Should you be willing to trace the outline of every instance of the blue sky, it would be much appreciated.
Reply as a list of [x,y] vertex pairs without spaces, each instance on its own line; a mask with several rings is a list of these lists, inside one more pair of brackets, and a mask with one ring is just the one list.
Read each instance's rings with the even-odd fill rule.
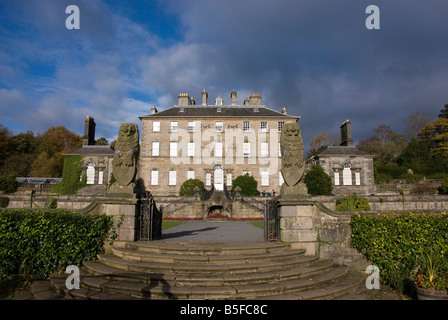
[[[229,0],[225,1],[201,0],[127,1],[97,0],[0,0],[0,123],[16,133],[30,131],[40,134],[51,126],[63,125],[79,134],[83,134],[83,120],[89,114],[97,122],[96,137],[105,137],[112,142],[122,122],[140,123],[138,116],[149,114],[152,104],[163,110],[176,103],[179,92],[187,92],[199,102],[202,89],[207,88],[210,102],[219,95],[229,102],[232,89],[238,92],[237,103],[241,102],[253,92],[261,93],[263,104],[279,111],[285,106],[290,114],[299,115],[306,146],[312,137],[327,131],[329,136],[339,137],[339,125],[349,117],[355,142],[373,134],[373,129],[383,123],[400,133],[406,120],[414,112],[427,113],[433,120],[448,101],[448,2],[444,0],[368,0],[276,0]],[[365,27],[366,7],[372,3],[380,8],[380,30],[369,30]],[[65,28],[66,6],[76,4],[80,10],[80,30],[69,30]]]

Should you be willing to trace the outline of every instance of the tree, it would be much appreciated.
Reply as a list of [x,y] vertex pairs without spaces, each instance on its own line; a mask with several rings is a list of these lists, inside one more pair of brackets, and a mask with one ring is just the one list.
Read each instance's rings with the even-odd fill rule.
[[328,143],[327,133],[325,132],[323,132],[320,136],[312,137],[311,139],[310,146],[310,150],[307,155],[307,158],[309,158],[314,155],[315,155],[323,149]]
[[315,164],[311,166],[309,171],[305,174],[304,181],[308,189],[308,193],[314,196],[323,195],[330,195],[332,191],[332,184],[331,177],[325,173],[324,169],[319,164]]
[[197,179],[188,179],[181,185],[179,193],[179,196],[190,196],[194,195],[196,187],[197,189],[198,187],[201,192],[206,189],[205,188],[204,184],[201,180]]
[[426,126],[418,133],[418,137],[427,141],[430,143],[431,155],[439,155],[448,165],[448,118],[438,118]]
[[439,114],[438,117],[441,118],[448,119],[448,104],[445,104],[443,109],[441,109]]
[[415,112],[417,113],[414,113],[406,120],[405,125],[404,135],[408,141],[412,140],[412,139],[416,138],[417,134],[427,125],[430,123],[430,119],[429,115],[425,114],[420,114],[419,112]]
[[61,177],[62,173],[64,158],[63,160],[63,155],[79,148],[82,144],[82,137],[61,126],[49,128],[44,134],[37,137],[38,143],[38,155],[32,165],[30,175],[37,177]]
[[238,186],[241,190],[241,195],[253,196],[258,194],[257,188],[258,184],[256,180],[251,175],[247,174],[239,176],[237,178],[232,181],[232,189],[235,190]]
[[375,134],[359,142],[357,146],[359,149],[371,154],[375,155],[375,160],[380,163],[389,163],[395,159],[401,152],[401,151],[406,144],[406,140],[403,134],[399,134],[394,132],[390,126],[386,125],[381,125],[374,129]]
[[95,144],[98,145],[108,145],[108,140],[106,138],[102,137],[98,139],[96,139]]

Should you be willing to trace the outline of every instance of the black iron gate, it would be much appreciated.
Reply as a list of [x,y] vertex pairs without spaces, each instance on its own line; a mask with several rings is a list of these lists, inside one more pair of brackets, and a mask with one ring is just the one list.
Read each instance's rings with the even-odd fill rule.
[[140,205],[139,224],[139,241],[150,241],[154,240],[161,239],[162,233],[161,224],[162,226],[162,211],[158,210],[156,206],[155,201],[151,193],[146,191],[143,195]]
[[275,200],[266,200],[265,202],[264,219],[265,241],[280,241],[280,219],[278,211],[278,202]]

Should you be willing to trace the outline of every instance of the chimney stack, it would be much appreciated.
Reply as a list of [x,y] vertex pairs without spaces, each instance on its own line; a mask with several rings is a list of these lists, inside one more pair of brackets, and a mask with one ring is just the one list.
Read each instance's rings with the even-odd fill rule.
[[82,144],[85,145],[95,145],[95,127],[96,125],[93,118],[89,116],[87,116],[85,120],[85,129]]
[[152,105],[154,106],[151,108],[151,114],[156,114],[158,111],[156,107],[157,106]]
[[353,141],[351,131],[351,124],[348,118],[341,126],[340,128],[341,130],[341,141],[340,145],[343,146],[353,146]]
[[205,88],[202,93],[202,104],[203,106],[207,105],[208,94]]
[[189,97],[188,93],[180,93],[178,97],[178,105],[181,106],[188,106],[189,104]]
[[244,101],[244,106],[249,105],[250,104],[249,100],[250,99],[246,97]]
[[250,105],[252,105],[257,106],[261,104],[261,97],[259,93],[253,93],[252,95],[251,93],[250,100]]
[[232,105],[236,105],[236,100],[237,94],[235,90],[232,90],[231,95],[230,93],[231,99],[231,103]]

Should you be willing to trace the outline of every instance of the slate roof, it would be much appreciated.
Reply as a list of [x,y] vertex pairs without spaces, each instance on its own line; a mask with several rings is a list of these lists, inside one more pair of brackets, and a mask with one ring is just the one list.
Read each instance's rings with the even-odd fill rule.
[[175,106],[154,114],[139,117],[140,119],[152,117],[191,117],[195,118],[200,117],[255,117],[270,118],[268,117],[285,118],[290,118],[299,119],[300,117],[296,116],[286,115],[280,112],[275,111],[264,106],[212,106],[208,105],[206,106],[192,105],[183,107]]
[[114,149],[113,149],[109,146],[86,145],[85,145],[82,146],[82,147],[70,153],[67,154],[72,155],[113,155],[114,153]]
[[332,155],[345,155],[366,156],[371,156],[371,155],[359,149],[354,146],[328,146],[316,155],[321,156],[328,155],[328,156]]

